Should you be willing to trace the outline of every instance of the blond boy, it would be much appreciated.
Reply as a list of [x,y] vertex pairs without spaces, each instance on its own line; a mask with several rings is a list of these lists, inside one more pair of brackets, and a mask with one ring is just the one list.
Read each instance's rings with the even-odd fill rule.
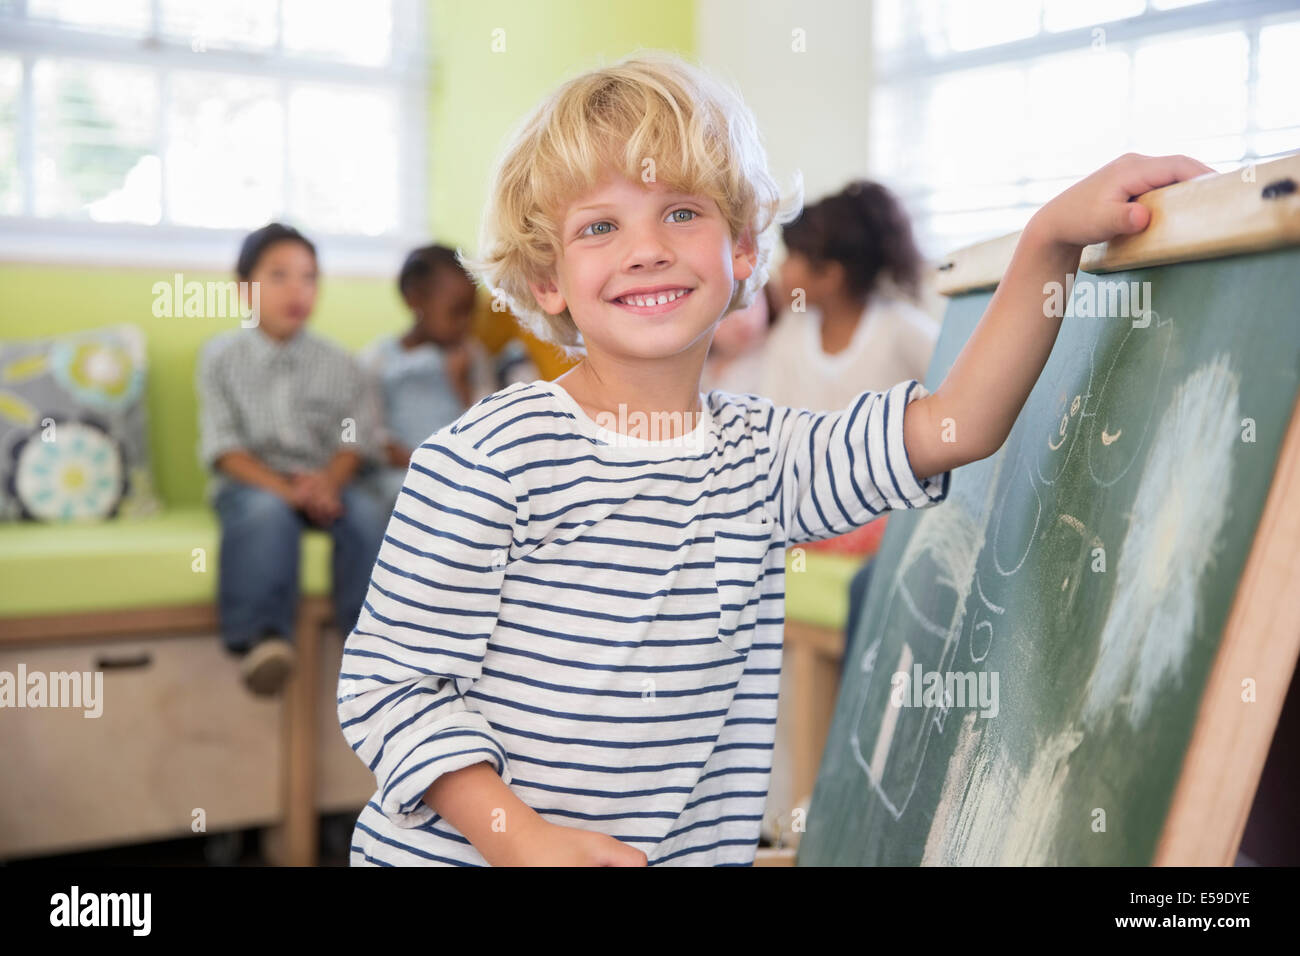
[[752,116],[736,95],[677,58],[655,53],[587,73],[560,87],[521,127],[496,168],[477,259],[464,263],[526,323],[582,361],[554,382],[517,383],[484,399],[416,450],[383,544],[360,619],[346,643],[339,688],[339,716],[345,735],[379,785],[358,821],[351,850],[354,865],[751,865],[769,783],[783,633],[786,547],[848,532],[888,509],[926,507],[945,499],[951,470],[1000,448],[1047,359],[1062,320],[1044,316],[1042,287],[1075,271],[1083,245],[1145,228],[1148,213],[1129,196],[1210,170],[1188,157],[1122,157],[1057,197],[1030,220],[997,294],[947,378],[932,395],[914,380],[858,396],[841,412],[817,413],[775,405],[759,396],[698,391],[713,328],[729,310],[748,305],[766,280],[776,225],[797,213],[799,195],[783,199],[769,174]]

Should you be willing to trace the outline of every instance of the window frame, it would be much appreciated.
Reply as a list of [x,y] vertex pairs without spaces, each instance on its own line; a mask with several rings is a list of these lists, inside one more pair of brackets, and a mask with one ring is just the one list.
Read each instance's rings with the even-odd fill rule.
[[[284,106],[284,124],[288,127],[288,90],[296,82],[387,90],[394,93],[398,128],[398,221],[394,230],[376,237],[303,228],[318,247],[323,270],[342,275],[390,275],[394,261],[413,246],[428,241],[428,187],[426,5],[420,0],[393,0],[393,47],[388,65],[374,66],[288,52],[282,48],[283,30],[277,30],[275,46],[265,49],[195,48],[198,44],[161,31],[161,1],[151,0],[151,26],[140,36],[124,36],[26,19],[26,0],[19,0],[10,14],[0,14],[0,55],[16,58],[22,66],[16,144],[22,210],[16,215],[0,215],[0,260],[95,266],[168,266],[229,271],[246,230],[182,225],[168,221],[166,99],[171,75],[181,71],[260,79],[276,84]],[[44,59],[142,66],[157,75],[161,95],[156,148],[162,171],[161,221],[156,225],[98,222],[35,215],[35,91],[32,79],[36,61]],[[286,137],[281,201],[287,205],[292,194],[292,162]],[[286,223],[297,224],[292,214],[284,212]],[[283,4],[276,0],[278,19]]]
[[[1165,35],[1188,32],[1211,32],[1217,27],[1240,25],[1247,39],[1249,76],[1246,124],[1242,134],[1248,145],[1240,163],[1247,164],[1286,154],[1257,154],[1250,140],[1261,131],[1254,123],[1257,84],[1260,29],[1279,16],[1296,13],[1295,0],[1209,0],[1203,3],[1163,10],[1154,9],[1149,2],[1142,14],[1054,32],[1041,27],[1035,36],[968,50],[932,53],[927,47],[925,34],[920,30],[907,31],[897,49],[884,50],[872,45],[875,64],[872,95],[885,89],[912,96],[915,103],[926,99],[935,80],[947,75],[973,69],[1023,66],[1053,54],[1076,53],[1091,46],[1096,29],[1104,30],[1107,44],[1122,45],[1131,51],[1146,40]],[[948,253],[953,242],[960,246],[1007,231],[994,228],[981,237],[970,232],[955,240],[945,238],[950,233],[931,230],[928,223],[944,213],[928,210],[929,198],[946,190],[941,184],[894,183],[886,179],[918,223],[918,241],[932,258]],[[1026,199],[1011,205],[996,204],[986,208],[963,210],[962,214],[982,212],[1029,216],[1042,205]],[[990,186],[1027,187],[1037,181],[1010,180]],[[873,108],[869,136],[878,136],[877,112]],[[1131,87],[1126,105],[1133,107]]]

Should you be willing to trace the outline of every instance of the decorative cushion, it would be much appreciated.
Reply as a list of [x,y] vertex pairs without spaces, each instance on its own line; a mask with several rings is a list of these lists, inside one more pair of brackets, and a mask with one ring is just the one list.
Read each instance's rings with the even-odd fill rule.
[[141,329],[132,325],[118,325],[41,340],[0,342],[0,520],[91,521],[121,515],[143,515],[158,512],[160,504],[154,490],[148,443],[144,389],[146,374],[145,338]]

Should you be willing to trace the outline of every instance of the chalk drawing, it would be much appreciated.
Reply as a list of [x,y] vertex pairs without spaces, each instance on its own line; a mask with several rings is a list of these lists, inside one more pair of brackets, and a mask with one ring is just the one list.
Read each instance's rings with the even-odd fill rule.
[[[962,628],[966,602],[973,586],[975,561],[983,542],[982,531],[964,509],[955,507],[929,509],[921,519],[899,563],[888,594],[886,616],[877,634],[902,636],[902,655],[893,668],[877,669],[881,638],[877,635],[864,652],[849,749],[888,812],[896,819],[904,812],[914,790],[934,723],[935,707],[895,708],[889,701],[890,677],[904,663],[919,662],[925,671],[949,670]],[[947,617],[937,620],[917,603],[907,582],[908,572],[915,567],[925,581],[933,581],[925,603],[927,608],[947,607]],[[935,589],[943,590],[943,602],[935,600]],[[864,740],[871,744],[870,759],[865,755]]]
[[1115,583],[1099,644],[1099,652],[1087,688],[1083,716],[1088,723],[1097,723],[1119,704],[1127,703],[1127,718],[1136,727],[1148,716],[1160,687],[1178,676],[1194,635],[1200,581],[1213,562],[1216,542],[1228,517],[1233,487],[1233,460],[1237,445],[1239,378],[1223,352],[1190,374],[1176,390],[1157,428],[1141,476],[1115,570]]
[[[1064,473],[1077,445],[1079,435],[1085,428],[1083,412],[1092,396],[1095,368],[1094,345],[1069,353],[1057,351],[1044,372],[1044,381],[1051,381],[1057,389],[1055,402],[1047,419],[1049,431],[1044,450],[1037,456],[1036,471],[1040,485],[1050,486]],[[1058,368],[1057,355],[1065,365]]]
[[1072,726],[1035,744],[1033,762],[1023,773],[1011,758],[1001,738],[986,720],[977,725],[974,711],[965,715],[947,770],[921,861],[922,865],[1045,865],[1055,860],[1053,844],[1060,822],[1062,799],[1069,774],[1069,759],[1084,737]]
[[[1089,474],[1100,487],[1109,487],[1119,481],[1129,470],[1143,448],[1155,411],[1154,396],[1158,396],[1175,330],[1174,319],[1161,317],[1153,312],[1155,320],[1149,327],[1138,329],[1130,325],[1103,378],[1095,407],[1085,407],[1082,417],[1091,419],[1091,437],[1087,444]],[[1123,360],[1143,350],[1161,346],[1161,357],[1159,369],[1153,381],[1146,375],[1116,374]],[[1135,440],[1117,446],[1113,440],[1120,434],[1119,429],[1112,433],[1110,429],[1114,415],[1132,415],[1135,409],[1146,408],[1141,431]],[[1153,334],[1163,340],[1154,345],[1146,340]]]
[[995,511],[995,523],[993,533],[993,556],[995,567],[999,574],[1006,576],[1014,575],[1021,569],[1032,547],[1043,511],[1043,501],[1035,482],[1034,474],[1029,469],[1022,453],[1012,474],[1017,475],[1023,473],[1034,496],[1035,506],[1033,528],[1025,541],[1024,548],[1014,566],[1007,568],[1002,560],[1000,547],[1003,516],[1006,512],[1006,502],[1014,487],[1014,482],[1008,481]]

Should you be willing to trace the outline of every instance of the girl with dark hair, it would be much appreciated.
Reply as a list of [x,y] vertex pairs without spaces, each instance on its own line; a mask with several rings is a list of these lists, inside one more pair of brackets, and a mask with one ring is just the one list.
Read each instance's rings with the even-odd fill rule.
[[915,244],[910,223],[901,203],[886,187],[863,179],[805,208],[799,218],[783,226],[783,238],[788,254],[780,270],[786,312],[773,330],[765,350],[762,394],[781,404],[818,411],[841,409],[866,388],[883,390],[902,379],[924,379],[938,331],[935,321],[919,307],[925,263]]
[[[924,380],[938,332],[937,324],[919,306],[925,263],[914,242],[910,222],[898,199],[882,185],[861,179],[805,208],[799,218],[783,226],[783,238],[788,254],[779,273],[787,310],[777,323],[764,348],[762,394],[779,404],[819,411],[842,409],[865,389],[884,390],[902,379]],[[806,543],[805,548],[865,557],[850,586],[850,610],[846,642],[853,638],[887,516],[882,517],[839,537]],[[773,820],[788,820],[794,807],[807,805],[809,794],[790,793],[788,771],[792,749],[787,710],[778,710],[771,790],[765,812],[765,831],[774,836]]]

